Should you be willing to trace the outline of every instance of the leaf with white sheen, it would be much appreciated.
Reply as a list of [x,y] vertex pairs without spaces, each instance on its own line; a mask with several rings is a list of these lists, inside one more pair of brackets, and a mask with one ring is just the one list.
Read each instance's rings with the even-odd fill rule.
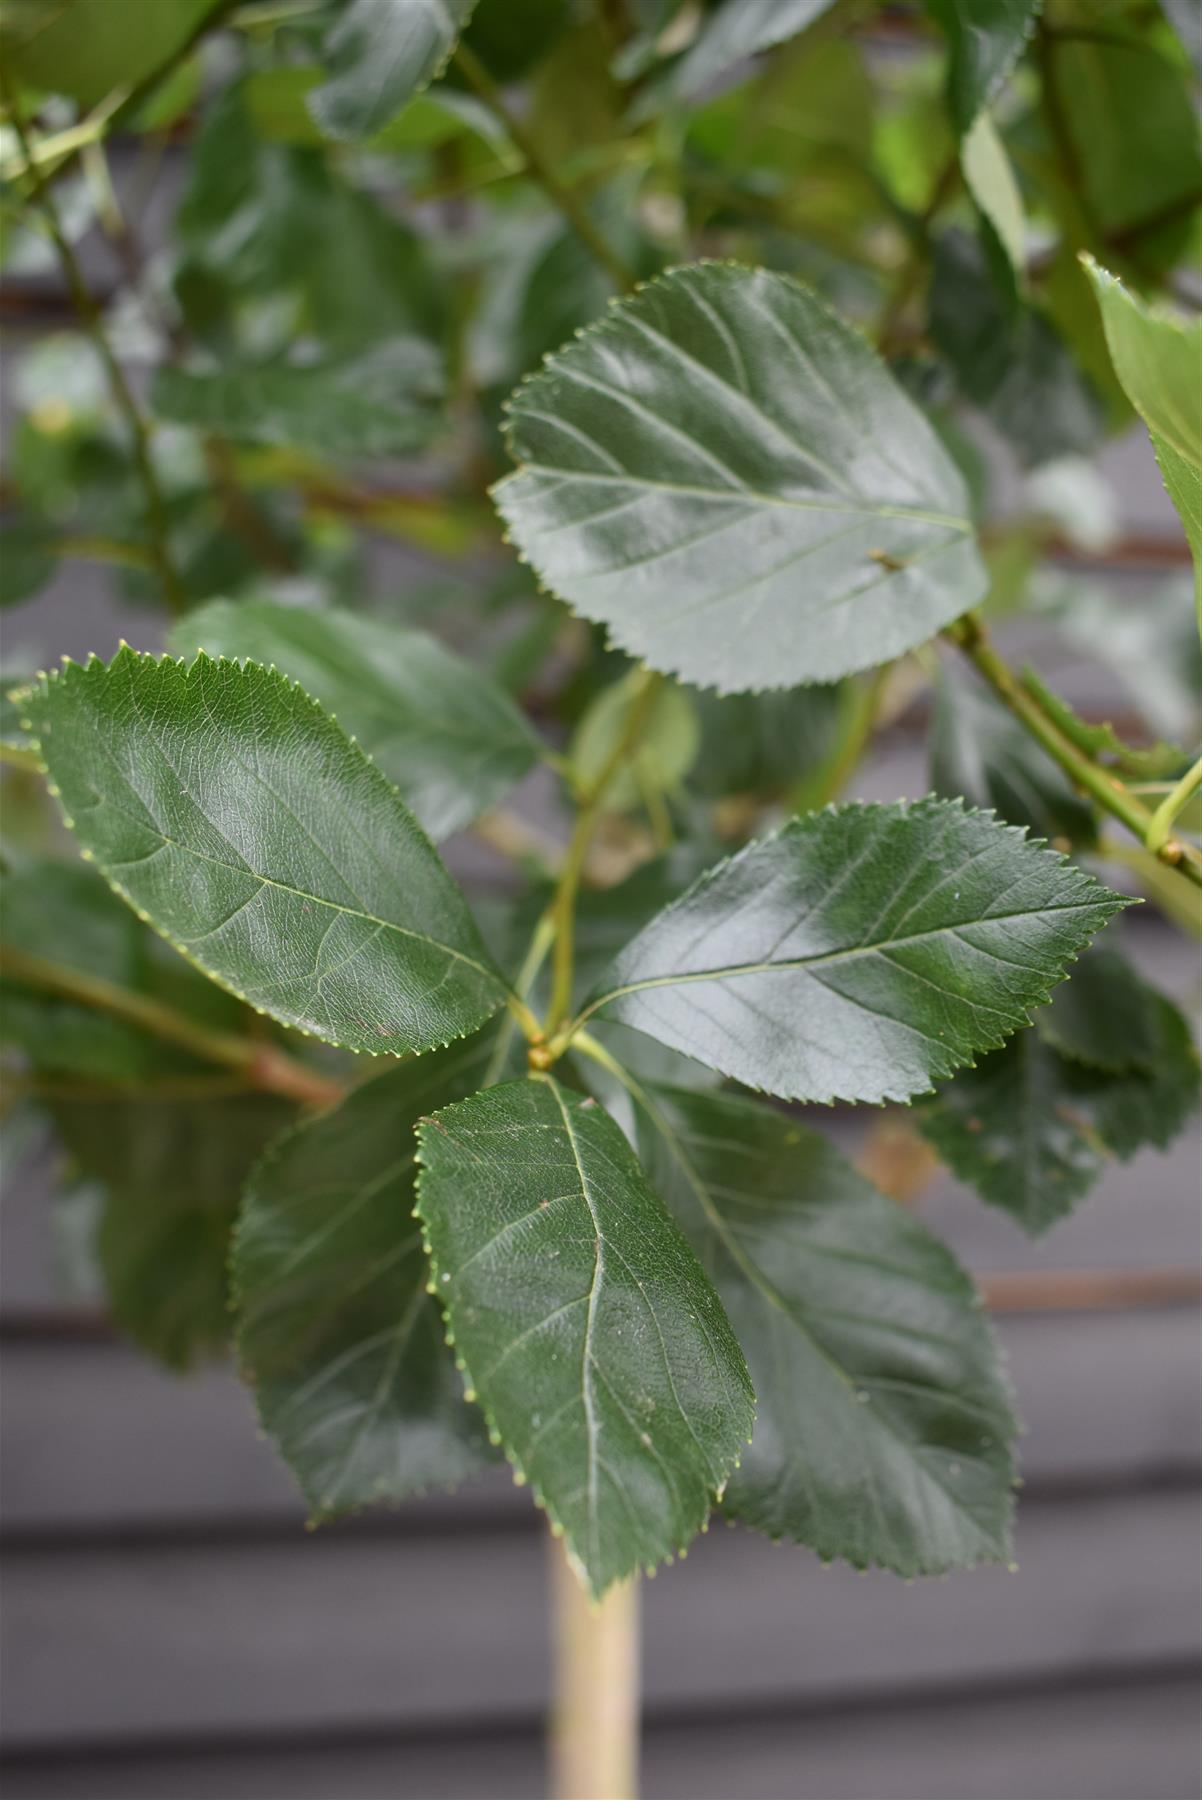
[[235,1241],[233,1267],[240,1361],[255,1389],[260,1418],[318,1516],[383,1500],[398,1500],[432,1486],[451,1487],[488,1460],[488,1446],[478,1413],[469,1407],[445,1343],[441,1312],[427,1292],[429,1273],[413,1205],[415,1162],[414,1125],[423,1110],[474,1090],[483,1077],[492,1043],[477,1039],[385,1073],[357,1088],[336,1108],[295,1128],[274,1144],[249,1179]]
[[509,402],[509,443],[520,468],[493,491],[510,537],[547,585],[586,618],[605,624],[615,642],[653,667],[725,693],[831,680],[912,649],[981,597],[987,581],[974,543],[964,482],[929,425],[864,339],[790,276],[705,262],[669,273],[619,304],[524,383]]
[[392,785],[309,696],[276,672],[199,657],[191,667],[123,649],[111,663],[65,664],[30,699],[42,759],[83,850],[134,908],[214,980],[283,1022],[354,1050],[399,1054],[424,1051],[473,1031],[503,1003],[506,985],[492,964],[460,891]]
[[708,17],[692,44],[671,73],[672,94],[684,99],[694,99],[729,69],[759,52],[787,41],[831,8],[833,0],[725,0]]
[[913,804],[845,806],[807,815],[708,872],[633,939],[598,983],[582,1015],[618,1019],[746,1084],[784,1097],[823,1102],[907,1100],[1025,1024],[1073,958],[1124,902],[1084,872],[986,814],[967,811],[957,802],[928,799]]
[[1202,319],[1190,321],[1152,310],[1125,289],[1117,278],[1087,257],[1086,264],[1097,297],[1114,366],[1125,391],[1147,425],[1166,488],[1182,520],[1194,562],[1199,620],[1202,625],[1202,405],[1199,394],[1199,370],[1202,366]]
[[945,1248],[902,1208],[884,1198],[820,1135],[761,1103],[735,1096],[653,1087],[638,1131],[646,1166],[710,1273],[746,1353],[758,1400],[754,1441],[724,1493],[724,1510],[775,1538],[791,1538],[862,1568],[874,1562],[910,1577],[1008,1557],[1015,1425],[998,1353],[970,1280]]
[[439,1112],[419,1127],[419,1210],[458,1357],[510,1459],[563,1535],[573,1564],[594,1593],[681,1550],[700,1527],[752,1431],[753,1401],[744,1360],[717,1298],[688,1244],[652,1190],[615,1121],[597,1104],[544,1079],[511,1082]]
[[946,34],[949,44],[949,93],[952,111],[961,134],[968,133],[981,109],[994,96],[1011,71],[1033,29],[1042,0],[927,0],[928,9]]
[[343,5],[322,49],[329,79],[308,96],[309,109],[324,131],[339,139],[367,138],[380,130],[444,68],[473,9],[476,0],[351,0]]
[[319,611],[259,601],[218,601],[189,613],[171,632],[171,648],[189,656],[202,649],[213,655],[276,666],[314,696],[392,780],[425,829],[438,841],[460,829],[496,802],[531,769],[539,755],[538,739],[509,697],[488,677],[427,634],[335,610]]

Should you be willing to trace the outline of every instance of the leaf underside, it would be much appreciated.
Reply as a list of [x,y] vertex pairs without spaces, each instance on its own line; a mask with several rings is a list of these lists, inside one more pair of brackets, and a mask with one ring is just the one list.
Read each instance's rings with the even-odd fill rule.
[[745,1363],[715,1294],[683,1236],[651,1189],[617,1125],[601,1107],[545,1079],[510,1082],[438,1113],[419,1127],[419,1213],[431,1251],[434,1277],[467,1378],[512,1461],[564,1537],[570,1559],[594,1593],[681,1550],[700,1527],[752,1431],[753,1403]]
[[1043,1002],[1069,962],[1124,902],[1078,868],[1026,840],[1024,833],[950,801],[927,799],[911,805],[850,805],[805,816],[706,874],[632,940],[597,985],[585,1010],[632,1026],[737,1080],[784,1097],[822,1102],[907,1100],[1027,1023],[1031,1008]]
[[973,541],[964,483],[930,427],[865,341],[793,279],[761,270],[702,262],[652,282],[552,358],[517,390],[509,406],[509,441],[520,468],[493,491],[511,539],[547,585],[583,616],[606,625],[616,643],[656,668],[725,692],[829,681],[918,645],[982,596],[986,578]]
[[460,892],[394,788],[308,696],[274,671],[199,658],[191,667],[122,650],[111,664],[68,665],[45,682],[30,702],[41,755],[83,850],[134,908],[214,980],[285,1023],[355,1050],[406,1055],[441,1045],[476,1028],[498,1008],[505,993]]

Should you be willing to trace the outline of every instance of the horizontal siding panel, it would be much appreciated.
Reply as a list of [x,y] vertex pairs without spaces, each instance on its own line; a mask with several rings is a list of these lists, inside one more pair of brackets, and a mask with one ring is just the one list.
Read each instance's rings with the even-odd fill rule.
[[[10,1551],[4,1556],[5,1740],[9,1748],[259,1732],[380,1730],[537,1717],[542,1708],[548,1671],[544,1629],[545,1548],[539,1536],[523,1534],[456,1538],[337,1535],[250,1545],[171,1545]],[[646,1687],[651,1707],[778,1706],[847,1695],[1131,1669],[1194,1656],[1200,1637],[1196,1497],[1170,1492],[1026,1507],[1019,1534],[1020,1572],[992,1569],[906,1586],[893,1577],[820,1569],[810,1554],[719,1528],[647,1588]]]

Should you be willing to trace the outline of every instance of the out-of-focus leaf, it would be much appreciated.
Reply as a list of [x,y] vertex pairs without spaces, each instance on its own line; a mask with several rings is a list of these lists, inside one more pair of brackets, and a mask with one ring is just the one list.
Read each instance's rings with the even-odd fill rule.
[[392,1070],[358,1087],[334,1110],[302,1123],[275,1143],[250,1175],[236,1234],[233,1261],[238,1351],[245,1374],[255,1388],[259,1415],[317,1515],[325,1516],[380,1500],[399,1500],[431,1486],[451,1487],[487,1462],[489,1451],[479,1415],[468,1406],[446,1345],[438,1303],[427,1294],[429,1272],[413,1210],[416,1121],[425,1110],[473,1092],[483,1078],[492,1044],[477,1039]]
[[371,138],[445,67],[476,0],[343,0],[322,49],[329,79],[310,94],[308,103],[316,120],[329,135],[343,139]]
[[[655,693],[639,733],[638,745],[606,789],[605,804],[616,811],[633,811],[651,795],[672,794],[690,770],[699,746],[699,729],[695,707],[688,693],[675,683],[663,683]],[[569,751],[576,778],[586,793],[602,774],[626,732],[642,686],[636,670],[612,686],[603,690],[582,718]]]
[[225,1350],[231,1335],[227,1271],[230,1236],[242,1183],[251,1164],[293,1115],[290,1106],[265,1095],[205,1100],[56,1100],[50,1106],[58,1132],[77,1169],[103,1186],[105,1198],[97,1236],[97,1249],[110,1307],[119,1324],[146,1350],[176,1368]]
[[845,686],[821,685],[780,692],[725,696],[700,691],[695,698],[701,729],[701,747],[690,776],[690,787],[703,794],[720,797],[735,793],[753,793],[768,798],[788,792],[830,753],[845,710]]
[[1195,563],[1195,588],[1199,622],[1202,627],[1202,404],[1198,395],[1202,365],[1202,319],[1187,320],[1152,311],[1091,259],[1086,263],[1102,313],[1109,348],[1121,383],[1148,427],[1166,488],[1181,518]]
[[1185,743],[1196,737],[1202,706],[1202,649],[1192,615],[1192,580],[1185,572],[1143,582],[1137,595],[1080,575],[1041,571],[1030,590],[1033,604],[1078,651],[1114,672],[1153,729],[1166,731]]
[[798,34],[830,8],[833,0],[723,0],[705,21],[695,40],[671,72],[671,91],[676,99],[693,100],[733,66]]
[[5,523],[0,531],[0,607],[19,602],[33,595],[49,581],[55,570],[54,534],[46,524],[33,520],[13,520]]
[[1116,949],[1101,947],[1088,950],[1076,963],[1051,1004],[1036,1015],[1037,1029],[1060,1053],[1070,1059],[1114,1073],[1136,1068],[1151,1069],[1161,1052],[1160,995],[1140,977],[1131,963]]
[[962,797],[977,807],[995,809],[1009,824],[1028,827],[1036,835],[1088,846],[1096,841],[1096,823],[1092,809],[1079,795],[1066,775],[1007,709],[974,680],[956,670],[956,679],[939,678],[930,738],[930,779],[933,790],[948,798]]
[[914,647],[982,594],[985,579],[972,536],[963,484],[926,422],[863,339],[797,283],[766,271],[705,263],[674,271],[620,304],[519,388],[509,406],[510,446],[521,467],[494,491],[511,538],[548,584],[584,616],[607,625],[615,642],[652,666],[724,692],[828,681]]
[[648,1183],[617,1124],[598,1103],[544,1079],[512,1081],[442,1110],[419,1126],[418,1213],[432,1254],[431,1270],[465,1374],[513,1463],[564,1535],[566,1551],[594,1594],[683,1548],[702,1524],[749,1436],[755,1409],[745,1363],[717,1297],[687,1242]]
[[1026,225],[1022,197],[1007,152],[990,114],[982,111],[964,139],[961,151],[961,161],[965,181],[978,207],[991,223],[1015,270],[1021,272],[1025,267]]
[[113,886],[212,979],[283,1022],[361,1052],[407,1054],[437,1047],[477,1029],[505,1000],[505,983],[492,965],[460,891],[394,787],[309,696],[276,672],[199,657],[191,667],[125,649],[111,663],[65,664],[30,701],[40,750],[75,834]]
[[313,695],[393,781],[426,830],[437,840],[465,826],[529,772],[539,754],[539,743],[518,708],[489,678],[426,634],[340,612],[316,611],[256,601],[219,601],[192,612],[172,630],[171,647],[188,657],[203,649],[214,655],[275,666]]
[[1187,755],[1179,746],[1163,741],[1147,746],[1133,746],[1120,739],[1111,723],[1085,721],[1030,668],[1022,673],[1023,685],[1029,689],[1066,736],[1098,761],[1110,760],[1125,773],[1151,779],[1183,770],[1188,761]]
[[443,427],[440,374],[429,345],[412,340],[393,344],[357,360],[316,365],[228,367],[196,373],[165,366],[155,374],[152,405],[160,418],[218,433],[238,441],[304,447],[332,456],[363,457],[397,454],[423,448]]
[[597,983],[583,1012],[618,1019],[746,1084],[790,1099],[879,1101],[909,1099],[1024,1024],[1062,976],[1071,959],[1124,903],[1078,868],[1026,841],[1024,833],[951,802],[931,798],[911,805],[838,807],[805,816],[710,871],[639,933]]
[[157,0],[147,6],[114,5],[111,0],[6,0],[0,31],[0,46],[12,75],[33,88],[70,96],[86,109],[96,105],[115,89],[131,89],[170,60],[217,9],[218,0]]
[[942,28],[949,41],[949,93],[952,111],[962,135],[968,133],[982,109],[996,94],[1014,66],[1033,28],[1042,0],[927,0],[928,9]]

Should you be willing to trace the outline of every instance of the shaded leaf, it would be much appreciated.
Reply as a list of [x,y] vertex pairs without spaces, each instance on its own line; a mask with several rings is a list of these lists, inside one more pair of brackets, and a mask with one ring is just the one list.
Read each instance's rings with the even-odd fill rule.
[[902,1209],[874,1190],[820,1135],[760,1103],[735,1096],[653,1088],[638,1136],[647,1166],[713,1279],[746,1353],[758,1400],[754,1440],[723,1496],[725,1511],[770,1535],[808,1543],[824,1560],[841,1556],[859,1568],[874,1562],[908,1576],[1008,1557],[1013,1471],[1010,1445],[1016,1429],[998,1353],[969,1279],[942,1245]]
[[2,545],[0,549],[0,607],[17,603],[36,593],[47,584],[54,573],[57,560],[54,548],[54,534],[48,525],[35,520],[9,520],[4,523]]
[[927,0],[928,9],[946,34],[949,44],[949,67],[948,84],[951,109],[961,134],[968,132],[981,110],[996,94],[1021,54],[1041,7],[1041,0]]
[[1091,846],[1096,840],[1096,823],[1092,809],[1079,795],[1067,776],[1015,718],[1013,714],[975,680],[958,672],[953,680],[942,674],[936,686],[930,738],[930,779],[933,790],[948,798],[961,797],[978,807],[995,809],[1009,824],[1027,827],[1037,835]]
[[0,44],[11,73],[32,88],[72,96],[85,108],[93,107],[115,89],[130,89],[170,60],[218,7],[218,0],[157,0],[150,6],[113,5],[110,0],[6,0]]
[[330,136],[349,139],[368,137],[379,131],[409,100],[439,74],[451,56],[457,38],[473,10],[474,0],[346,0],[324,42],[323,57],[330,78],[310,94],[308,103],[315,119]]
[[1117,950],[1096,946],[1082,955],[1056,993],[1053,1003],[1036,1014],[1036,1028],[1063,1056],[1112,1072],[1152,1068],[1162,1053],[1161,995],[1140,977],[1132,963]]
[[518,390],[510,404],[510,445],[521,467],[494,490],[511,538],[546,583],[586,617],[607,625],[615,642],[655,667],[725,692],[829,680],[912,648],[982,595],[986,580],[971,535],[963,483],[932,431],[864,340],[789,277],[729,265],[699,264],[655,280],[558,354]]
[[234,1246],[233,1267],[240,1361],[256,1392],[260,1419],[319,1516],[455,1483],[486,1462],[489,1448],[477,1413],[468,1407],[445,1343],[440,1309],[426,1291],[430,1274],[413,1212],[415,1124],[422,1110],[475,1090],[483,1076],[492,1044],[477,1039],[385,1073],[355,1089],[333,1110],[298,1126],[274,1144],[248,1180]]
[[171,647],[189,657],[202,648],[210,654],[276,666],[314,696],[392,780],[425,829],[438,841],[463,827],[498,800],[531,769],[539,754],[539,742],[515,704],[485,675],[425,633],[336,611],[318,611],[258,601],[218,601],[190,613],[171,631]]
[[1189,321],[1151,310],[1122,286],[1118,279],[1089,258],[1086,263],[1101,310],[1108,346],[1122,385],[1148,427],[1167,490],[1181,518],[1194,560],[1196,599],[1202,625],[1202,407],[1199,403],[1199,370],[1202,366],[1202,318]]
[[[691,767],[699,747],[699,729],[696,710],[688,692],[670,682],[657,688],[640,731],[637,745],[606,789],[605,805],[615,811],[632,811],[650,796],[675,792]],[[598,780],[621,741],[642,688],[638,670],[602,691],[586,711],[573,737],[569,753],[575,776],[586,792]]]
[[563,1534],[572,1562],[593,1593],[682,1549],[700,1527],[751,1431],[754,1404],[743,1358],[715,1294],[682,1235],[649,1187],[618,1126],[601,1107],[545,1079],[507,1083],[440,1112],[419,1127],[419,1214],[432,1254],[432,1271],[466,1375],[514,1464]]
[[735,65],[798,34],[829,9],[834,0],[723,0],[704,22],[696,38],[672,71],[671,89],[675,98],[696,99],[706,88]]
[[111,664],[66,665],[35,694],[31,706],[42,755],[76,836],[116,890],[214,980],[283,1022],[353,1049],[401,1054],[428,1049],[473,1030],[500,1006],[505,992],[459,891],[394,788],[308,696],[275,672],[200,658],[190,667],[122,650]]
[[596,986],[584,1013],[619,1019],[735,1079],[790,1099],[876,1101],[909,1099],[1027,1022],[1074,956],[1124,902],[1089,876],[989,816],[934,798],[910,804],[833,807],[795,820],[704,875],[630,943]]

